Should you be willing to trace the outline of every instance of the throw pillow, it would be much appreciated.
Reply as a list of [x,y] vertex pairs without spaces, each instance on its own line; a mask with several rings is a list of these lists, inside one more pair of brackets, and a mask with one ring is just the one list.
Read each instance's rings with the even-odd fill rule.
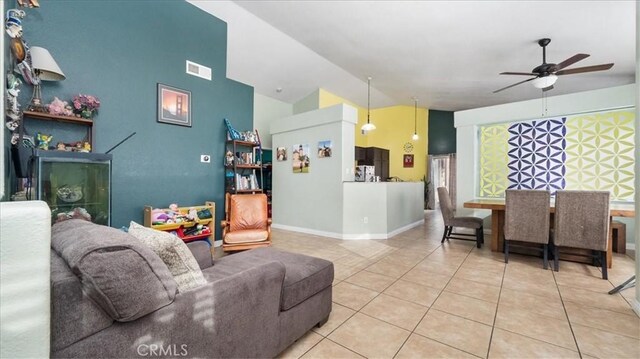
[[142,242],[157,254],[167,266],[177,284],[179,292],[184,292],[206,284],[206,281],[196,260],[191,252],[183,241],[176,236],[169,233],[152,229],[131,221],[128,233]]

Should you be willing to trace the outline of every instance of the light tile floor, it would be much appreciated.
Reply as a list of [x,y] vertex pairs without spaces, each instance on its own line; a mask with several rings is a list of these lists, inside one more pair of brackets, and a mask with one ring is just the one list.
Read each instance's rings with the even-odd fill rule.
[[602,280],[599,268],[583,264],[561,261],[559,273],[542,269],[541,258],[511,255],[509,264],[505,265],[502,254],[491,252],[488,245],[478,250],[472,242],[453,240],[440,245],[443,227],[439,211],[427,211],[425,224],[386,240],[345,241],[279,230],[273,230],[273,247],[332,260],[336,266],[333,293],[333,310],[328,322],[322,328],[315,328],[279,355],[288,358],[342,358],[357,357],[380,358],[464,358],[468,357],[495,358],[640,358],[640,320],[630,307],[634,289],[610,296],[606,292],[634,274],[634,260],[628,256],[615,255],[608,281]]

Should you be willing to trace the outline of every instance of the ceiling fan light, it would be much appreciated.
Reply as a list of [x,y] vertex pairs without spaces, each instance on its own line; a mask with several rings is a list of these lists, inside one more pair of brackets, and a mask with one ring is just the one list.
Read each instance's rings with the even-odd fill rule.
[[534,87],[541,89],[554,85],[557,80],[557,76],[553,74],[551,74],[543,77],[539,77],[535,79],[531,82]]

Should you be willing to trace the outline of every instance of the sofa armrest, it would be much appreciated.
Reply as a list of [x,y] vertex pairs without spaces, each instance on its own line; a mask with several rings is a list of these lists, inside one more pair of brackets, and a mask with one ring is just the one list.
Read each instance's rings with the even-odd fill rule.
[[213,262],[212,253],[210,247],[208,243],[204,241],[198,240],[199,241],[194,241],[186,243],[189,249],[195,258],[199,265],[201,269],[205,269],[213,266]]

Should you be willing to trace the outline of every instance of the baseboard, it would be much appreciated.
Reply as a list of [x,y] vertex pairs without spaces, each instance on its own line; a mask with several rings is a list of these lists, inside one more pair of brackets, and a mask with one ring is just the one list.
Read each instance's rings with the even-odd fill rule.
[[345,234],[334,232],[323,231],[300,227],[291,226],[273,223],[271,228],[274,228],[296,232],[332,238],[347,240],[357,240],[380,239],[387,239],[410,229],[421,225],[424,223],[424,219],[406,225],[388,233],[376,233],[354,234]]
[[280,229],[290,231],[327,237],[339,239],[343,239],[342,234],[334,232],[323,231],[306,228],[300,227],[291,226],[273,223],[272,228]]
[[421,225],[424,224],[425,220],[421,218],[421,220],[411,223],[388,233],[388,237],[386,238],[389,238],[406,231],[413,228]]

